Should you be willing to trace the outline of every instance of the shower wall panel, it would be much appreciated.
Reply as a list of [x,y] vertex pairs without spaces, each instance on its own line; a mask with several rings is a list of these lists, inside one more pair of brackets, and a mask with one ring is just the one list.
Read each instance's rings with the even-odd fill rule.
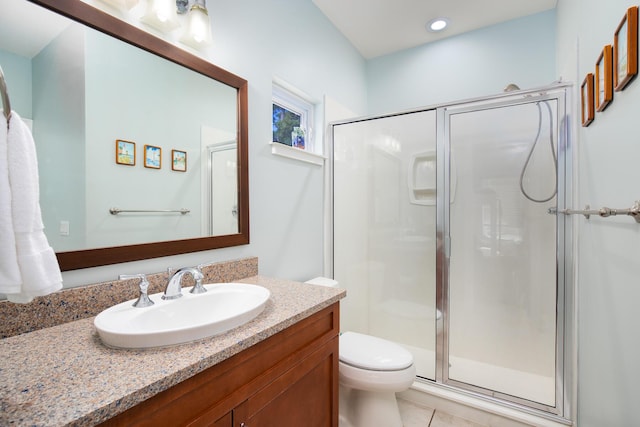
[[436,239],[435,180],[436,122],[435,110],[426,111],[362,121],[334,126],[334,276],[347,290],[347,296],[342,303],[342,329],[371,334],[400,343],[414,353],[418,375],[435,380],[435,263]]

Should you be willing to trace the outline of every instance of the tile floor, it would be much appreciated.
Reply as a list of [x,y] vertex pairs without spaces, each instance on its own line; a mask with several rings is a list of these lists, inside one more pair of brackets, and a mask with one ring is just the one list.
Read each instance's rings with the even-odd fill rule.
[[398,399],[399,406],[404,425],[404,427],[485,427],[481,425],[446,413],[429,408],[424,407],[402,399]]

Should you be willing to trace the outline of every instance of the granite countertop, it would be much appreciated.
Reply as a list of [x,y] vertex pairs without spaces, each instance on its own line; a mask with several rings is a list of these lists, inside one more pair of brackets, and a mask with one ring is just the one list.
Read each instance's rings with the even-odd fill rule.
[[72,322],[0,340],[0,425],[59,426],[83,426],[96,424],[112,417],[166,389],[230,357],[336,302],[345,296],[344,290],[258,276],[253,276],[236,282],[256,284],[271,290],[271,296],[263,312],[251,322],[221,335],[167,348],[138,350],[112,349],[103,345],[93,325],[93,317]]

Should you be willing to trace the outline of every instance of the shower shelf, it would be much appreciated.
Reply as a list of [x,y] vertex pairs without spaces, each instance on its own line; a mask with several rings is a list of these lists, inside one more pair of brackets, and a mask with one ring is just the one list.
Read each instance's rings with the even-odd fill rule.
[[409,195],[411,203],[421,205],[435,205],[436,201],[436,154],[435,150],[429,150],[424,152],[411,154],[409,165],[408,184],[410,192]]
[[[412,154],[409,159],[408,172],[408,183],[410,203],[417,205],[435,205],[437,197],[437,183],[436,179],[437,159],[436,150],[428,150],[421,152]],[[449,197],[450,203],[454,202],[456,192],[457,174],[453,156],[451,154],[450,161]]]
[[557,208],[551,208],[547,211],[551,214],[556,214],[558,213],[566,215],[572,215],[577,214],[585,216],[586,219],[589,219],[591,215],[597,215],[601,217],[607,217],[621,215],[627,215],[632,216],[637,223],[640,223],[640,199],[634,202],[633,207],[626,209],[615,209],[604,207],[597,210],[591,210],[589,205],[586,205],[584,210],[579,210],[565,209],[558,211]]

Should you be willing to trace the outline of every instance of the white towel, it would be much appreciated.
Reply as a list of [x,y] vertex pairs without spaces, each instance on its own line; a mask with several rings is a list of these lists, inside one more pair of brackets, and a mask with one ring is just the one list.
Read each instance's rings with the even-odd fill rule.
[[[44,234],[39,201],[38,167],[35,146],[31,133],[26,125],[14,110],[11,116],[6,143],[9,179],[12,223],[15,239],[15,249],[20,279],[19,289],[0,290],[5,293],[11,302],[28,303],[35,297],[49,294],[62,288],[62,277],[56,257]],[[7,197],[2,196],[3,203]]]
[[13,228],[11,191],[9,181],[8,153],[7,140],[7,123],[4,114],[0,114],[0,293],[15,293],[20,292],[22,282],[20,272],[18,265],[14,228]]

